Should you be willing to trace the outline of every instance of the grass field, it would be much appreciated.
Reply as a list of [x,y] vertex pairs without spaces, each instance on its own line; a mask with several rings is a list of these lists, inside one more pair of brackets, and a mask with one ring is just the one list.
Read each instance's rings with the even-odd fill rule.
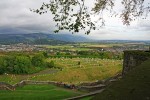
[[[120,60],[112,60],[104,59],[104,60],[96,58],[95,59],[87,58],[72,58],[74,59],[66,58],[54,58],[52,59],[47,59],[48,63],[49,62],[52,60],[54,61],[55,65],[56,66],[62,69],[63,70],[55,69],[47,69],[38,73],[26,75],[12,75],[10,74],[0,75],[0,81],[6,82],[12,84],[14,84],[21,81],[22,80],[28,80],[45,81],[55,81],[67,83],[78,84],[84,82],[91,82],[95,81],[100,80],[111,77],[120,72],[121,72],[122,68],[122,61]],[[80,65],[79,63],[80,61]]]
[[103,90],[105,91],[101,93],[94,97],[93,100],[150,100],[150,60],[149,60],[145,62],[144,63],[128,73],[124,78],[119,81],[118,81],[114,83],[110,86],[105,89],[107,90]]
[[51,49],[58,49],[63,50],[78,51],[86,51],[93,50],[94,47],[99,48],[104,48],[116,46],[122,46],[125,44],[121,43],[77,43],[75,44],[71,44],[57,45],[42,45],[40,46],[45,47]]
[[[56,73],[53,74],[39,75],[31,78],[31,80],[36,80],[49,81],[47,80],[55,81],[59,81],[69,83],[73,83],[77,84],[81,82],[90,82],[98,80],[100,80],[111,77],[120,72],[121,72],[122,68],[122,61],[120,60],[111,60],[105,59],[105,60],[94,58],[96,59],[84,58],[75,58],[71,59],[67,58],[56,58],[52,59],[48,59],[48,61],[54,60],[55,66],[59,66],[57,67],[62,68],[62,71],[60,71]],[[79,63],[80,61],[80,65]]]
[[59,46],[46,45],[42,46],[50,49],[57,49],[64,50],[77,51],[88,51],[93,49],[91,49],[79,46],[75,46],[75,47],[71,44],[72,45],[67,44],[69,45],[57,45]]
[[51,85],[25,85],[27,86],[17,88],[15,91],[4,91],[6,90],[0,91],[0,100],[60,100],[70,97],[76,96],[82,94],[81,92],[70,90],[65,89],[61,88]]

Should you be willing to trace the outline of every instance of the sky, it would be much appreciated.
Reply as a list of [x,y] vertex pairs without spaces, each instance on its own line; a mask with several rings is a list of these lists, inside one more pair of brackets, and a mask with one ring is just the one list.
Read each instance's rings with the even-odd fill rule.
[[[53,22],[52,17],[53,16],[49,13],[43,15],[39,15],[30,11],[29,9],[31,8],[35,9],[40,7],[41,6],[43,2],[49,2],[49,0],[1,0],[0,5],[0,34],[15,34],[15,33],[19,34],[38,33],[40,32],[45,33],[53,33],[53,32],[55,29],[55,22]],[[109,17],[108,14],[105,14],[104,17],[105,21],[106,19],[105,26],[99,29],[100,30],[93,31],[89,34],[91,35],[85,35],[84,32],[76,33],[76,35],[77,35],[86,36],[84,37],[100,40],[115,40],[113,39],[120,40],[150,40],[150,16],[147,17],[147,19],[140,19],[140,18],[133,22],[132,22],[130,26],[124,26],[120,18]],[[121,5],[118,3],[115,9],[119,11],[119,10],[123,9],[119,6]],[[63,31],[58,34],[65,34],[63,33],[71,34],[73,34],[66,31]],[[90,1],[86,3],[91,6],[92,3],[91,0],[88,0]],[[147,1],[149,0],[145,0]]]

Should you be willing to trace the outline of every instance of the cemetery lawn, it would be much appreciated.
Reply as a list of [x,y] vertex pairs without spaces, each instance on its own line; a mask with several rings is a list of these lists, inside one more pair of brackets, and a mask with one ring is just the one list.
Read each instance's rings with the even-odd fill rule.
[[49,62],[54,61],[56,68],[51,69],[47,69],[42,71],[38,73],[25,75],[16,75],[8,74],[0,75],[0,81],[2,82],[6,82],[10,84],[14,84],[19,82],[23,80],[27,80],[44,81],[51,81],[62,82],[70,84],[79,84],[83,82],[93,82],[98,80],[102,80],[113,76],[119,73],[121,73],[122,69],[122,60],[101,59],[97,58],[71,58],[73,59],[67,58],[50,58],[45,61]]
[[69,90],[57,87],[53,85],[27,85],[23,87],[18,87],[15,91],[11,91],[1,90],[0,93],[0,100],[61,100],[67,98],[72,97],[83,94],[78,91],[73,90]]
[[67,83],[80,84],[82,82],[93,82],[98,80],[102,80],[107,78],[112,77],[117,74],[121,72],[122,70],[122,60],[114,60],[104,59],[104,60],[96,58],[71,58],[73,59],[67,58],[51,58],[46,60],[49,61],[47,62],[54,61],[55,65],[61,69],[62,70],[56,73],[50,74],[40,75],[30,78],[30,80],[43,81],[57,81]]

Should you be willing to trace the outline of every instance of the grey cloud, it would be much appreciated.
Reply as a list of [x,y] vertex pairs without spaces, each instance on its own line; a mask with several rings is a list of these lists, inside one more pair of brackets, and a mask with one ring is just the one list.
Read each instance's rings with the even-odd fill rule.
[[[13,31],[23,30],[24,31],[38,31],[49,30],[50,27],[54,27],[53,22],[50,26],[51,21],[49,16],[52,16],[50,15],[41,15],[41,16],[30,11],[29,8],[39,8],[43,1],[44,2],[48,2],[49,0],[31,0],[5,0],[0,2],[0,27],[5,29],[0,32],[2,32],[6,31],[6,33],[10,32],[10,34],[13,27],[14,29]],[[8,30],[5,30],[7,29],[8,27]]]
[[[42,32],[51,32],[54,30],[55,26],[54,27],[55,23],[52,21],[52,17],[51,14],[39,15],[34,13],[29,10],[29,8],[38,8],[41,6],[42,2],[49,2],[49,0],[1,0],[0,3],[0,33],[12,33],[10,34],[19,33],[23,33]],[[150,21],[142,21],[135,27],[125,28],[125,26],[122,26],[122,25],[121,21],[118,21],[118,19],[105,18],[108,25],[101,29],[96,31],[92,31],[91,35],[90,35],[86,37],[90,37],[102,39],[111,39],[119,38],[123,39],[124,38],[128,38],[128,35],[130,35],[125,33],[131,33],[136,35],[136,33],[138,33],[140,31],[141,34],[144,32],[142,39],[147,39],[150,32]],[[89,4],[86,5],[91,5],[91,1],[89,0]],[[150,18],[149,16],[147,20],[150,20]],[[120,12],[120,9],[119,8],[115,8],[118,9]],[[69,33],[65,31],[64,31],[62,32]],[[137,34],[137,35],[141,36],[139,34]],[[137,39],[136,36],[135,39]],[[81,35],[83,35],[82,33]]]

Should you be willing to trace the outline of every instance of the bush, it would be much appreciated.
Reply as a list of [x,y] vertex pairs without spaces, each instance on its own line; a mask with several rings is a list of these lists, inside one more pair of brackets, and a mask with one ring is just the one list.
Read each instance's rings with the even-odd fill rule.
[[79,65],[82,63],[79,61],[78,64]]
[[0,57],[0,74],[6,73],[17,74],[26,74],[32,72],[31,70],[35,68],[38,71],[45,68],[46,66],[53,67],[54,67],[54,62],[50,62],[48,65],[44,60],[45,58],[43,54],[38,54],[34,55],[31,59],[29,55],[22,55],[15,54],[11,55],[2,57]]
[[6,70],[4,66],[4,58],[1,57],[0,60],[0,74],[3,74],[5,71]]
[[18,74],[27,73],[28,73],[28,71],[31,66],[31,62],[30,58],[29,58],[25,56],[17,56],[14,63],[14,71],[13,72]]
[[52,61],[48,63],[48,67],[50,68],[54,68],[55,66],[54,61]]
[[44,55],[42,54],[36,54],[36,55],[32,57],[32,61],[31,61],[33,66],[38,67],[40,67],[45,66],[44,59]]

